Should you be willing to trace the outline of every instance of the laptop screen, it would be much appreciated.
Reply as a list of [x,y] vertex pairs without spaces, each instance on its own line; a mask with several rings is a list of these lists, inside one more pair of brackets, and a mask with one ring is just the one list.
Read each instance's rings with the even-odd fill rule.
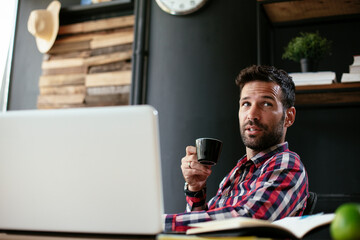
[[162,193],[158,117],[156,110],[150,106],[125,106],[123,107],[110,107],[55,110],[37,110],[11,111],[0,114],[0,229],[7,230],[86,233],[133,234],[156,234],[162,231],[163,198]]

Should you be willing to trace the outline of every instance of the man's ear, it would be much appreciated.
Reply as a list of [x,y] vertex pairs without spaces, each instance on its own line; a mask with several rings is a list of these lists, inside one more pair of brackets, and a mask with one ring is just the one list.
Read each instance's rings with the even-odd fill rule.
[[284,125],[286,127],[290,127],[295,121],[296,111],[295,107],[291,107],[287,109],[285,115],[286,113]]

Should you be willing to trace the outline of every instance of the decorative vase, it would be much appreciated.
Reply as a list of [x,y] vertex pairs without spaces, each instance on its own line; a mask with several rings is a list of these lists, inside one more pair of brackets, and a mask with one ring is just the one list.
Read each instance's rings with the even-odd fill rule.
[[318,67],[318,61],[314,60],[314,59],[303,58],[300,60],[301,66],[301,71],[304,72],[313,72],[317,71]]

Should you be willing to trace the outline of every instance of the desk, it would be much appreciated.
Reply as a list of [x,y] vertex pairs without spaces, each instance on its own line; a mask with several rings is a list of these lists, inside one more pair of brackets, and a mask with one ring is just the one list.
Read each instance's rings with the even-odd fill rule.
[[57,234],[53,233],[49,234],[23,233],[0,233],[0,240],[155,240],[157,236],[128,236],[104,235],[82,234],[62,234],[64,233]]

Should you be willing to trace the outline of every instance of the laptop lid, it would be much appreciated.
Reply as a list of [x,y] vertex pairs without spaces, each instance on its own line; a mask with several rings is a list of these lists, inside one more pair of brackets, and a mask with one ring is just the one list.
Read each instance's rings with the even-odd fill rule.
[[158,119],[156,110],[150,106],[126,106],[122,107],[111,107],[53,110],[36,110],[12,111],[0,114],[0,229],[9,230],[112,234],[156,234],[162,231],[163,202],[161,176]]

